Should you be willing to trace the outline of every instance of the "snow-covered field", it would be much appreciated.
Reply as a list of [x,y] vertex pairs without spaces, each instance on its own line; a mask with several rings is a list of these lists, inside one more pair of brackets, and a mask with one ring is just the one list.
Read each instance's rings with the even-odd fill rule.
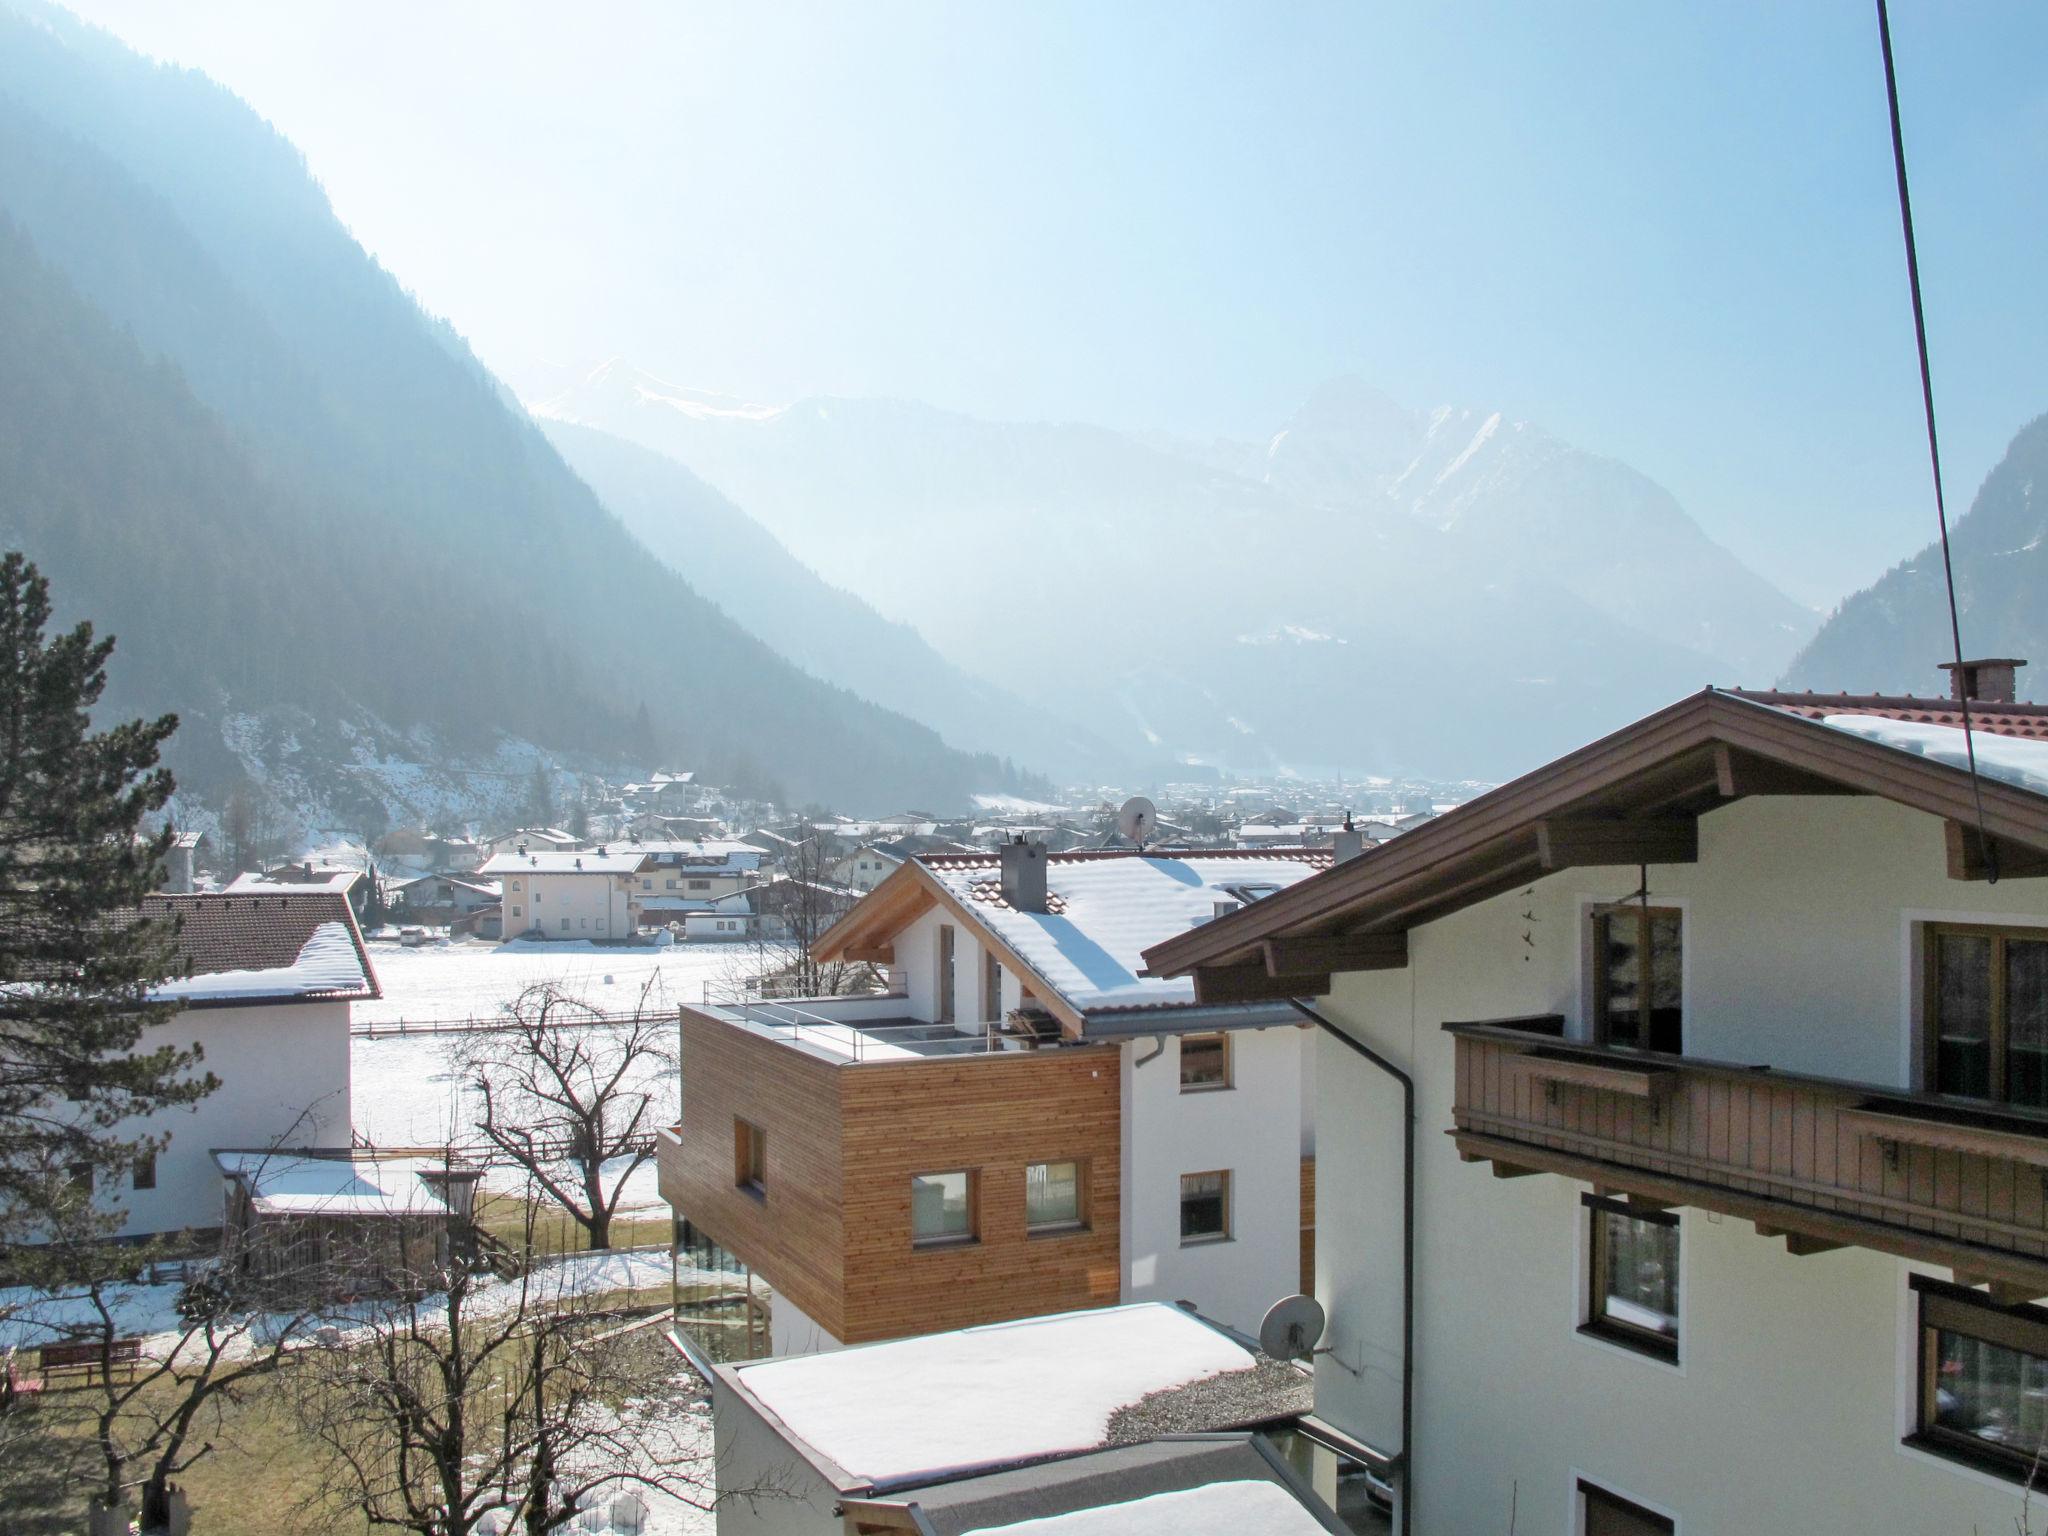
[[[370,956],[384,997],[354,1007],[356,1023],[496,1017],[529,986],[547,981],[606,1012],[627,1012],[639,1005],[644,990],[648,1006],[666,1008],[702,1002],[707,985],[721,990],[773,961],[754,945],[688,945],[646,949],[602,948],[584,944],[508,945],[470,941],[416,949],[373,943]],[[355,1131],[375,1143],[393,1147],[475,1140],[476,1113],[460,1062],[464,1036],[447,1034],[356,1037],[352,1049],[352,1100]],[[646,1080],[655,1091],[659,1125],[673,1123],[678,1107],[678,1086],[673,1068],[650,1063]],[[651,1162],[636,1173],[624,1209],[644,1209],[657,1204]]]

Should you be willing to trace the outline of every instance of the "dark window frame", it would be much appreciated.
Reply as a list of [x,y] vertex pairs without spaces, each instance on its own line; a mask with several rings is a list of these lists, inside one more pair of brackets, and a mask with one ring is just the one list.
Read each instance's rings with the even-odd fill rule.
[[2029,1303],[2007,1305],[1994,1301],[1987,1293],[1918,1274],[1908,1277],[1915,1305],[1916,1359],[1913,1429],[1902,1439],[1905,1445],[1960,1463],[2038,1490],[2048,1488],[2048,1453],[2010,1449],[1937,1423],[1938,1332],[1954,1333],[2048,1362],[2048,1308]]
[[[921,1252],[972,1246],[980,1242],[982,1229],[980,1205],[981,1191],[980,1169],[954,1167],[920,1171],[911,1174],[908,1181],[912,1190],[910,1217],[910,1239],[913,1250]],[[967,1225],[964,1233],[944,1233],[921,1236],[917,1233],[914,1190],[919,1179],[935,1179],[957,1174],[964,1176]]]
[[132,1166],[132,1188],[138,1191],[151,1191],[157,1188],[157,1159],[154,1151],[138,1154]]
[[[1179,1206],[1180,1222],[1180,1246],[1184,1248],[1231,1241],[1234,1234],[1234,1182],[1231,1169],[1206,1169],[1181,1174]],[[1189,1179],[1220,1178],[1221,1227],[1218,1231],[1189,1234],[1186,1229],[1186,1214]]]
[[767,1193],[767,1133],[765,1128],[740,1116],[734,1116],[734,1186],[743,1193],[758,1200],[764,1200]]
[[935,993],[934,1012],[938,1023],[952,1024],[957,1021],[957,975],[958,939],[955,924],[943,923],[938,925],[935,941]]
[[[1932,921],[1922,924],[1919,955],[1922,972],[1921,1013],[1921,1066],[1924,1090],[1989,1103],[2012,1103],[2009,1080],[2010,1027],[2008,947],[2009,941],[2048,942],[2048,929],[2022,925]],[[1941,939],[1946,936],[1984,938],[1991,942],[1988,1094],[1981,1097],[1941,1085]]]
[[[1630,1049],[1659,1050],[1650,1043],[1654,1034],[1654,923],[1659,916],[1674,919],[1677,925],[1680,975],[1677,1039],[1672,1049],[1659,1054],[1682,1055],[1686,1001],[1684,994],[1685,912],[1681,906],[1633,901],[1597,905],[1590,910],[1593,1019],[1593,1039],[1600,1045]],[[1637,925],[1636,948],[1642,970],[1637,983],[1637,1037],[1634,1043],[1612,1039],[1611,977],[1607,954],[1607,925],[1619,917],[1630,917]]]
[[[1184,1034],[1179,1039],[1178,1081],[1179,1092],[1183,1094],[1227,1091],[1234,1087],[1234,1055],[1232,1038],[1229,1031],[1201,1031]],[[1186,1054],[1189,1041],[1215,1041],[1221,1064],[1220,1078],[1216,1081],[1190,1082],[1187,1077]]]
[[[1025,1223],[1027,1235],[1031,1237],[1059,1236],[1089,1230],[1089,1164],[1083,1157],[1045,1159],[1025,1165],[1026,1190]],[[1067,1164],[1074,1168],[1075,1199],[1075,1214],[1072,1218],[1055,1221],[1033,1222],[1030,1215],[1029,1182],[1031,1168],[1050,1167]]]
[[1604,1505],[1613,1513],[1638,1522],[1649,1529],[1674,1536],[1677,1529],[1675,1520],[1584,1477],[1579,1477],[1576,1484],[1581,1503],[1578,1530],[1583,1533],[1590,1529],[1592,1508],[1596,1504]]
[[[1610,1215],[1670,1229],[1679,1234],[1677,1263],[1683,1265],[1683,1237],[1678,1214],[1633,1207],[1623,1200],[1587,1193],[1581,1195],[1581,1205],[1589,1214],[1582,1250],[1585,1258],[1584,1315],[1578,1331],[1583,1335],[1623,1347],[1668,1364],[1678,1365],[1682,1351],[1682,1311],[1674,1310],[1675,1333],[1670,1336],[1605,1314],[1606,1228],[1601,1216]],[[1674,1274],[1674,1307],[1683,1309],[1683,1269]]]

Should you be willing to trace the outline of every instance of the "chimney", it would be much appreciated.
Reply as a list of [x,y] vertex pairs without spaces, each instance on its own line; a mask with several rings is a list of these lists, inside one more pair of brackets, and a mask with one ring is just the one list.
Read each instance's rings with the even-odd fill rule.
[[1046,850],[1044,844],[1028,842],[1020,835],[1000,848],[1001,889],[1004,900],[1015,910],[1044,913],[1047,909],[1047,885]]
[[1364,850],[1364,835],[1356,829],[1351,816],[1347,812],[1342,828],[1333,835],[1333,863],[1341,864],[1361,855]]
[[1940,669],[1950,674],[1950,697],[1959,702],[1966,700],[1973,703],[2016,703],[2016,672],[2028,662],[2019,658],[1980,658],[1956,663],[1941,663]]

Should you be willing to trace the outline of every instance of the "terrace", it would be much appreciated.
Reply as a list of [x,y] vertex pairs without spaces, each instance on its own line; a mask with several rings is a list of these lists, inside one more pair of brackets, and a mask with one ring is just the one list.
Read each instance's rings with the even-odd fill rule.
[[848,1064],[940,1057],[989,1055],[1028,1049],[1043,1038],[1042,1032],[1016,1021],[942,1023],[917,1019],[910,1014],[908,998],[900,993],[784,1000],[748,1000],[706,1005],[691,1011],[834,1062]]

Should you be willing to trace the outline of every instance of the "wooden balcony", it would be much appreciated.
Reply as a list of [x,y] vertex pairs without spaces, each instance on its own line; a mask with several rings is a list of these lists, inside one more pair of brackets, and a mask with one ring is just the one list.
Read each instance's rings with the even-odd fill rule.
[[2048,1114],[1740,1065],[1567,1042],[1557,1037],[1553,1019],[1443,1025],[1457,1039],[1453,1138],[1466,1161],[1488,1161],[1501,1178],[1547,1171],[1590,1182],[1650,1206],[1693,1206],[1753,1221],[1762,1234],[1783,1237],[1794,1254],[1855,1245],[1950,1268],[1964,1284],[1988,1282],[2007,1300],[2048,1296]]

